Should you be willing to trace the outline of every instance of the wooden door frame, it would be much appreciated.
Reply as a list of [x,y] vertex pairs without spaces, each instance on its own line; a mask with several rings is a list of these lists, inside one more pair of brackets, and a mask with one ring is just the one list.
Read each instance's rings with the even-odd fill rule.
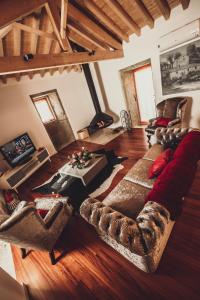
[[[120,70],[120,73],[122,88],[125,100],[126,107],[128,112],[130,112],[131,118],[133,119],[134,114],[132,110],[131,100],[132,102],[133,100],[133,99],[129,99],[129,97],[127,97],[126,88],[124,83],[124,79],[127,73],[130,73],[136,71],[136,70],[144,68],[148,66],[152,66],[151,61],[151,59],[147,59],[136,64],[132,65]],[[139,118],[139,124],[137,125],[144,125],[141,121],[141,119],[139,107],[137,94],[137,90],[136,93],[136,99],[135,99],[137,103],[138,113],[137,111]],[[135,85],[135,89],[136,91],[136,87],[134,73],[133,76],[133,82]]]
[[[67,114],[65,110],[60,97],[58,93],[57,89],[53,89],[51,90],[50,90],[43,92],[38,93],[30,95],[31,101],[32,99],[32,105],[33,103],[34,107],[38,114],[39,116],[39,113],[36,108],[34,104],[34,98],[41,98],[47,96],[45,97],[49,97],[49,94],[54,93],[56,94],[60,103],[61,107],[63,110],[65,114],[66,118],[67,119],[73,136],[75,142],[76,139],[73,131]],[[55,147],[54,143],[52,139],[52,138],[47,130],[46,125],[45,127],[45,123],[43,123],[40,117],[41,122],[44,127],[44,128],[46,131],[54,147]],[[57,120],[57,117],[53,109],[53,111],[55,115]],[[48,124],[47,122],[46,124]]]

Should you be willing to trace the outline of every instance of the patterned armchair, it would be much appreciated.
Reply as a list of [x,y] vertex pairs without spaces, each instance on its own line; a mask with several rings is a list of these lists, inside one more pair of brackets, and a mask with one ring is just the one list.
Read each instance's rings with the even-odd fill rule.
[[[11,216],[7,213],[2,192],[0,190],[0,239],[7,242],[14,244],[20,247],[22,251],[22,258],[25,258],[27,254],[25,249],[33,249],[45,251],[48,251],[52,264],[57,263],[54,255],[54,248],[55,244],[72,214],[73,207],[68,203],[67,198],[45,198],[36,200],[35,203],[29,203],[25,201],[21,201]],[[37,209],[49,210],[44,219],[38,214]]]
[[[186,116],[187,107],[189,102],[190,97],[175,97],[173,98],[169,98],[164,100],[157,104],[156,108],[157,110],[157,117],[149,120],[149,124],[148,125],[145,129],[145,131],[147,135],[149,146],[151,146],[151,142],[150,142],[152,135],[154,135],[156,128],[161,127],[165,127],[169,128],[178,127],[182,128],[183,127],[188,127]],[[161,118],[167,120],[168,124],[156,124]]]

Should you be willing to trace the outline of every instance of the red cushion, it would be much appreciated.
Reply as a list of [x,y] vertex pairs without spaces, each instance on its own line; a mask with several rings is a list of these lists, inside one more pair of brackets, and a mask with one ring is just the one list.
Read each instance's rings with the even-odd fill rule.
[[37,213],[43,218],[45,218],[49,210],[41,209],[37,209]]
[[149,170],[149,178],[151,179],[155,177],[156,177],[161,174],[161,173],[164,169],[168,163],[171,159],[173,154],[173,150],[171,149],[167,149],[159,155],[155,161],[154,161]]
[[175,152],[174,153],[174,158],[180,159],[184,161],[184,163],[196,163],[200,158],[200,132],[198,131],[191,131],[185,136],[179,144]]
[[158,117],[154,124],[156,126],[167,127],[169,122],[173,120],[170,118],[159,117],[159,119]]
[[181,211],[182,201],[182,197],[186,195],[191,185],[195,175],[197,164],[191,163],[193,164],[184,164],[182,160],[177,159],[173,159],[165,168],[154,184],[153,188],[146,197],[145,202],[152,201],[159,203],[168,209],[171,215],[171,218],[174,219],[179,215]]

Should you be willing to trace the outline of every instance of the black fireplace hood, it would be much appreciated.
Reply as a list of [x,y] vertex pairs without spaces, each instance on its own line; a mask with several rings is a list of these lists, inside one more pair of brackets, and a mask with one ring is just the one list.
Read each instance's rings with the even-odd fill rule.
[[102,112],[98,97],[96,91],[95,87],[91,73],[90,68],[88,64],[83,64],[82,66],[87,83],[91,96],[96,113],[89,126],[88,127],[89,134],[91,134],[95,132],[100,129],[107,127],[113,123],[113,119],[112,116],[109,115],[103,112]]

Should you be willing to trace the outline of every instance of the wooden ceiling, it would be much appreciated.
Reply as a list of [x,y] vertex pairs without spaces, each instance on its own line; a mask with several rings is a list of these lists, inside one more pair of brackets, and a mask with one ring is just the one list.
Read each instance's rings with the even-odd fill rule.
[[[23,75],[28,75],[31,80],[37,73],[42,77],[49,72],[52,76],[57,70],[60,73],[72,71],[81,71],[81,64],[94,61],[118,58],[123,57],[123,51],[122,44],[129,41],[129,36],[133,34],[141,35],[141,28],[145,26],[154,27],[154,22],[158,17],[162,16],[166,19],[170,18],[170,13],[173,8],[181,4],[184,10],[188,7],[190,0],[68,0],[0,0],[0,11],[5,13],[0,15],[0,78],[3,83],[7,83],[7,78],[14,77],[18,82]],[[33,54],[34,58],[26,62],[22,56],[29,53]]]

